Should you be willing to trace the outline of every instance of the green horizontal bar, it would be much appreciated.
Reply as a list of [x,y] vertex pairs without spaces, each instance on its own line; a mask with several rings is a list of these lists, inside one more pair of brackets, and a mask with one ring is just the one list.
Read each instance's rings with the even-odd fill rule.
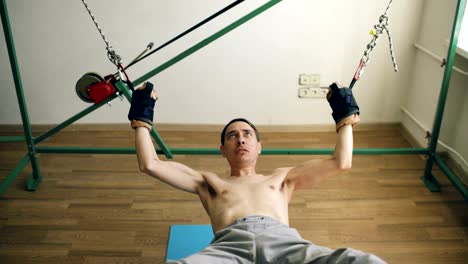
[[25,137],[23,136],[0,136],[0,142],[12,142],[25,141]]
[[[80,154],[136,154],[135,148],[131,147],[127,148],[110,148],[102,147],[104,148],[92,147],[37,147],[37,153],[57,153]],[[428,149],[422,148],[370,148],[368,149],[354,149],[353,154],[358,155],[379,155],[390,154],[394,155],[401,154],[426,154]],[[334,149],[262,149],[262,155],[333,155]],[[217,148],[172,148],[170,150],[172,154],[177,155],[220,155],[220,150]],[[158,154],[163,154],[163,151],[157,150]]]
[[95,147],[39,147],[39,145],[36,149],[38,153],[48,153],[79,154],[135,154],[136,152],[134,147],[125,148]]
[[358,149],[354,149],[353,154],[358,155],[395,155],[414,154],[427,154],[428,152],[427,148],[365,148],[361,149],[357,148]]
[[435,158],[436,163],[438,166],[444,173],[456,188],[463,196],[466,201],[468,201],[468,190],[461,180],[457,177],[458,176],[451,171],[451,170],[441,158],[440,158],[436,153]]
[[[353,152],[354,155],[367,155],[400,154],[424,154],[428,151],[422,148],[369,148],[367,149],[354,149]],[[265,155],[330,155],[334,153],[334,149],[262,149],[262,154]]]
[[27,155],[24,156],[9,175],[7,176],[5,180],[3,180],[0,184],[0,195],[1,195],[6,191],[8,187],[16,178],[21,172],[28,164],[30,160],[29,157],[28,153]]

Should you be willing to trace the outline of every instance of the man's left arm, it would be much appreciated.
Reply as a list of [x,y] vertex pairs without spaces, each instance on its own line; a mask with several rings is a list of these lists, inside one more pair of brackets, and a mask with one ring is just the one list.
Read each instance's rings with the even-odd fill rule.
[[290,169],[286,177],[286,180],[289,184],[293,184],[295,189],[309,188],[316,186],[324,180],[328,178],[339,174],[351,169],[352,163],[353,141],[353,130],[352,125],[343,125],[337,133],[337,139],[334,153],[332,157],[328,159],[316,159],[305,162],[296,167]]
[[332,115],[336,124],[337,137],[335,149],[333,156],[329,159],[321,159],[311,160],[289,170],[285,180],[290,184],[294,185],[294,189],[306,188],[316,186],[321,182],[329,177],[339,174],[350,169],[352,165],[353,141],[353,126],[360,122],[359,115],[360,111],[351,89],[344,87],[340,88],[335,82],[330,87],[329,93],[327,95],[327,99],[333,111]]

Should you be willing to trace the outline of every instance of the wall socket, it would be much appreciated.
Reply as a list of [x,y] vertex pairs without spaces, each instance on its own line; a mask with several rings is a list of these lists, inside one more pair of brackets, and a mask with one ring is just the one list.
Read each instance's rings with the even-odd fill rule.
[[318,74],[300,74],[299,77],[299,85],[305,85],[309,87],[313,87],[318,88],[320,87],[320,75]]
[[328,91],[328,89],[326,88],[320,88],[320,75],[318,74],[300,74],[299,77],[299,84],[300,86],[298,90],[298,97],[301,98],[325,98]]
[[320,88],[312,87],[300,87],[298,91],[298,97],[301,98],[325,98],[327,93],[328,93],[328,88]]

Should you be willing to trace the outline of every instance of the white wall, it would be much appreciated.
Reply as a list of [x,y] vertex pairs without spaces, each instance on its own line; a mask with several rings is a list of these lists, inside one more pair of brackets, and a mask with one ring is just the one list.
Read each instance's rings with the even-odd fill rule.
[[[407,95],[406,102],[403,106],[424,126],[426,130],[432,131],[444,70],[440,66],[441,62],[435,60],[426,54],[418,50],[414,68],[414,74]],[[468,160],[468,142],[466,138],[468,127],[468,84],[468,77],[453,70],[443,119],[440,140],[458,152],[464,160]],[[420,32],[417,41],[421,45],[442,59],[447,56],[448,48],[447,40],[450,39],[457,2],[456,0],[443,1],[435,0],[425,0]],[[418,127],[415,122],[405,115],[403,118],[402,123],[419,142],[422,146],[426,146],[425,131]],[[464,71],[468,71],[468,63],[467,59],[457,55],[455,65]],[[457,155],[453,156],[468,172],[468,168]],[[437,150],[443,150],[442,146]]]
[[[345,84],[349,83],[365,48],[371,37],[368,33],[386,8],[387,0],[323,1],[313,0],[284,0],[274,7],[150,80],[157,83],[160,98],[155,116],[156,122],[169,123],[221,124],[237,116],[247,117],[257,124],[332,124],[331,112],[326,101],[319,99],[301,99],[297,98],[299,73],[317,73],[322,75],[322,87],[335,80]],[[104,75],[114,72],[114,67],[106,58],[105,45],[80,1],[43,0],[39,1],[9,0],[7,2],[31,120],[33,124],[57,124],[89,106],[75,95],[75,83],[85,72],[94,71]],[[183,0],[161,1],[87,0],[108,39],[127,64],[152,41],[158,46],[171,38],[232,2],[225,0],[212,1],[208,0],[187,1]],[[391,63],[386,35],[381,37],[361,80],[356,85],[354,90],[362,111],[361,119],[366,123],[387,122],[398,122],[402,119],[399,107],[405,99],[413,71],[416,52],[412,45],[416,40],[424,0],[410,1],[394,1],[390,14],[390,27],[394,40],[400,72],[395,74]],[[194,33],[130,69],[129,74],[135,79],[266,2],[250,0]],[[17,124],[21,122],[3,36],[0,40],[1,86],[2,91],[0,124]],[[104,107],[79,121],[85,123],[125,123],[129,105],[126,101],[114,100],[111,107]]]

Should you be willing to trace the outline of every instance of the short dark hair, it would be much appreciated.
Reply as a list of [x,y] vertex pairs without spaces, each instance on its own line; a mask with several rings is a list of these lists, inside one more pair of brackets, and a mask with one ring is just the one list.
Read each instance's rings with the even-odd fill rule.
[[251,126],[255,133],[257,141],[260,142],[260,137],[259,133],[257,129],[251,122],[246,119],[242,118],[235,118],[226,124],[221,133],[221,145],[224,145],[225,141],[226,130],[228,127],[230,125],[235,122],[242,122],[246,123],[250,126]]

